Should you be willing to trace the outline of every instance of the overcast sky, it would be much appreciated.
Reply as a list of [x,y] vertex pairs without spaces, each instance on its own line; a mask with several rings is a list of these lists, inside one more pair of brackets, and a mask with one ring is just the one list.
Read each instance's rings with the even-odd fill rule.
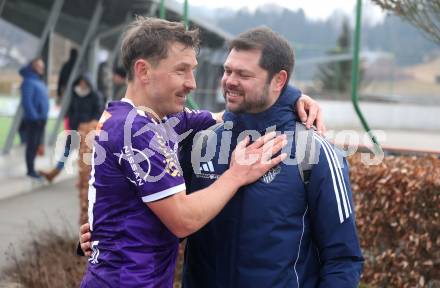
[[[308,17],[314,19],[323,19],[327,18],[336,10],[342,11],[349,15],[354,15],[356,0],[188,0],[191,5],[203,6],[211,8],[217,8],[224,7],[236,10],[246,7],[252,10],[261,5],[268,4],[268,3],[275,4],[294,10],[301,8],[303,9]],[[364,13],[369,14],[372,20],[379,20],[383,18],[384,13],[375,5],[368,0],[363,0],[363,7]],[[183,0],[178,0],[179,2],[183,2]]]

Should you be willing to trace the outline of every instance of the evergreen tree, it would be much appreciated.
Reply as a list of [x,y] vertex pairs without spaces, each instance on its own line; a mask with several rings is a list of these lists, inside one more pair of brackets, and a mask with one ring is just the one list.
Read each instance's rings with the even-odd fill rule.
[[[348,59],[346,60],[337,60],[327,63],[319,65],[317,76],[318,80],[321,82],[323,90],[345,93],[350,91],[351,87],[351,71],[352,67],[351,65],[352,59]],[[339,55],[349,54],[351,50],[351,32],[348,20],[345,19],[342,24],[342,29],[340,34],[337,40],[337,45],[334,49],[329,50],[327,54],[332,56]]]

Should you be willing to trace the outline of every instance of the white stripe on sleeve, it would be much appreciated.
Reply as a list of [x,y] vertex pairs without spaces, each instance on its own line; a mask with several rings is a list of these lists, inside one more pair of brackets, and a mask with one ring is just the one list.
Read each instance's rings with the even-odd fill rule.
[[[352,210],[348,195],[347,188],[344,177],[343,176],[342,170],[342,166],[340,162],[339,163],[339,158],[337,157],[335,149],[332,149],[332,150],[334,157],[336,160],[337,167],[339,167],[339,169],[337,170],[342,180],[345,196],[348,206],[351,215],[352,211]],[[330,145],[328,141],[325,139],[324,139],[328,144],[329,145]]]
[[182,191],[186,190],[186,187],[184,183],[181,184],[156,193],[146,196],[142,197],[143,202],[150,202],[162,199],[163,198],[173,195]]
[[349,209],[347,204],[347,200],[345,190],[345,183],[343,183],[343,179],[341,169],[341,167],[337,161],[333,147],[324,139],[319,136],[316,136],[321,140],[323,141],[319,142],[326,147],[328,152],[330,156],[331,162],[330,162],[334,169],[336,176],[337,181],[339,185],[339,190],[342,200],[346,218],[349,218],[350,212],[349,214]]
[[338,211],[339,215],[340,223],[343,223],[344,221],[344,217],[342,211],[339,195],[338,190],[336,183],[335,177],[332,165],[330,164],[331,162],[327,149],[323,144],[321,140],[317,137],[315,137],[316,140],[321,143],[322,146],[326,156],[327,160],[328,161],[332,179],[332,182],[336,199]]

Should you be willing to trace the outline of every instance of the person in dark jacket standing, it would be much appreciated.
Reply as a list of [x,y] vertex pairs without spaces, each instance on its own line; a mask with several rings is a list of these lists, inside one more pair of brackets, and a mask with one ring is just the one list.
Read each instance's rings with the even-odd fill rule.
[[45,65],[42,58],[36,58],[26,66],[20,69],[19,73],[24,78],[21,87],[21,101],[24,112],[24,119],[26,130],[26,143],[25,156],[28,176],[35,179],[40,179],[40,175],[37,174],[34,168],[34,163],[39,145],[41,144],[48,115],[49,107],[48,89],[42,78],[44,74]]
[[70,75],[72,71],[74,65],[78,56],[78,52],[77,49],[73,48],[70,51],[70,55],[68,60],[63,65],[60,72],[58,81],[57,90],[57,94],[58,100],[60,100],[67,86]]
[[[91,82],[88,77],[81,75],[73,82],[72,97],[67,114],[70,130],[78,131],[79,126],[83,123],[87,123],[93,120],[98,120],[102,111],[101,108],[99,97],[94,90]],[[55,168],[54,168],[49,171],[39,171],[40,175],[44,176],[50,183],[61,172],[72,148],[72,138],[71,131],[69,131],[67,137],[65,145],[63,157],[58,162]]]
[[[58,80],[57,90],[57,94],[56,103],[60,104],[63,96],[67,87],[69,79],[78,56],[78,50],[74,48],[71,48],[69,58],[66,62],[62,65]],[[64,117],[64,129],[69,131],[70,127],[68,117]]]
[[116,67],[113,71],[113,75],[112,77],[114,92],[112,100],[114,101],[118,101],[122,99],[125,95],[125,94],[127,87],[126,71],[125,68],[121,67]]
[[107,102],[111,101],[112,99],[113,94],[112,89],[112,72],[107,62],[101,62],[98,67],[97,80],[97,90],[102,96],[103,100],[102,107],[106,107]]
[[89,78],[84,75],[81,75],[74,81],[73,86],[72,97],[67,114],[71,130],[78,130],[80,124],[89,122],[93,120],[98,120],[102,111],[101,111],[99,102],[99,98],[96,92],[93,88],[93,86]]

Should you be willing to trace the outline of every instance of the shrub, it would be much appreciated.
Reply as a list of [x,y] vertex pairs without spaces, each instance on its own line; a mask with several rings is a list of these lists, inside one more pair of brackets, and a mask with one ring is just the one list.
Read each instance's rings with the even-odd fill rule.
[[419,157],[385,157],[381,165],[365,167],[358,154],[349,158],[351,166],[351,179],[356,208],[357,223],[361,244],[366,259],[362,281],[377,287],[440,287],[440,160],[433,156]]
[[77,257],[74,252],[77,244],[78,238],[67,231],[57,231],[53,229],[49,229],[46,231],[31,232],[32,237],[29,244],[22,253],[17,255],[13,246],[7,256],[12,264],[4,270],[0,277],[0,282],[17,283],[17,287],[30,288],[75,287],[79,287],[85,268],[87,261],[86,257]]

